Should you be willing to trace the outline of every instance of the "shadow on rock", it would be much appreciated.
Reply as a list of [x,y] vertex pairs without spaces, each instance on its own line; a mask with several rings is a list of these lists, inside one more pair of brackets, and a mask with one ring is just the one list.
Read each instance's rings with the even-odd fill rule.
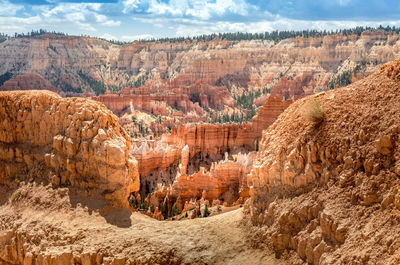
[[72,207],[87,207],[90,215],[94,211],[98,211],[101,216],[104,217],[107,222],[112,225],[123,228],[130,227],[131,223],[130,217],[132,213],[131,210],[122,208],[116,208],[111,206],[110,201],[105,200],[99,193],[95,195],[93,190],[92,193],[92,197],[87,194],[83,191],[75,188],[69,188],[69,196],[70,202]]
[[4,205],[10,198],[10,197],[12,194],[11,190],[6,186],[2,185],[0,185],[0,206]]
[[131,226],[131,219],[132,211],[128,209],[118,208],[114,208],[108,210],[100,211],[100,215],[105,218],[105,219],[109,224],[114,225],[121,228],[126,228]]

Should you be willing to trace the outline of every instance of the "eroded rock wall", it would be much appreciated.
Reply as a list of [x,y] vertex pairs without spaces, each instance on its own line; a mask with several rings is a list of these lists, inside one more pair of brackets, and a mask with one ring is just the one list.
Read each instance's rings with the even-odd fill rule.
[[16,76],[16,77],[6,81],[1,87],[1,90],[9,91],[18,90],[48,90],[56,92],[62,95],[62,91],[51,85],[49,81],[45,80],[43,77],[36,73],[32,72],[29,72],[21,76]]
[[[335,264],[352,262],[358,264],[394,264],[398,262],[398,247],[400,242],[390,235],[399,231],[398,204],[396,204],[400,185],[399,177],[399,119],[397,114],[400,110],[398,90],[400,86],[400,61],[397,60],[384,66],[371,76],[352,85],[315,95],[296,101],[282,114],[274,124],[264,131],[259,151],[248,179],[252,198],[248,208],[251,223],[261,226],[261,230],[254,228],[258,237],[256,241],[269,244],[279,255],[293,249],[301,261],[313,264]],[[318,120],[308,116],[312,108],[320,108],[324,117]],[[382,248],[380,242],[388,242]]]
[[[205,42],[199,41],[175,43],[144,43],[136,42],[124,45],[116,45],[102,40],[83,37],[45,35],[32,38],[12,38],[0,44],[0,59],[3,63],[0,67],[0,75],[9,72],[14,75],[22,75],[30,71],[36,72],[52,83],[53,86],[62,85],[65,90],[69,90],[68,84],[75,88],[82,88],[82,94],[95,92],[81,76],[82,73],[106,84],[121,88],[125,86],[132,86],[138,78],[146,76],[144,83],[154,89],[169,91],[176,88],[184,89],[196,83],[211,87],[224,85],[233,90],[259,90],[265,87],[275,90],[276,95],[306,95],[325,90],[330,79],[345,60],[356,62],[366,61],[367,65],[358,78],[370,74],[376,69],[376,65],[395,59],[400,49],[398,34],[383,32],[363,32],[361,36],[355,35],[345,36],[335,35],[313,38],[300,38],[286,39],[276,44],[271,41],[230,41],[217,39]],[[213,97],[204,93],[216,105],[222,96]],[[286,88],[288,84],[291,90],[280,92],[279,88]],[[202,105],[207,105],[203,95]],[[106,98],[100,98],[106,102],[111,102]],[[299,84],[307,86],[301,89]],[[116,111],[122,107],[115,106]],[[121,105],[126,101],[120,101]]]
[[117,118],[107,109],[103,105],[93,101],[81,98],[62,98],[51,91],[14,91],[12,92],[0,92],[0,156],[0,184],[6,184],[18,180],[26,179],[31,171],[39,171],[39,175],[56,185],[69,186],[106,191],[107,199],[114,199],[121,204],[126,206],[129,193],[139,189],[139,177],[137,169],[137,162],[129,152],[130,143],[129,138],[117,122]]
[[222,160],[218,162],[212,163],[211,167],[209,171],[204,168],[202,168],[197,172],[191,175],[182,174],[177,176],[172,186],[171,193],[181,197],[182,201],[188,201],[194,198],[203,198],[210,201],[222,199],[222,200],[230,205],[236,201],[240,197],[247,198],[249,193],[247,183],[247,176],[250,172],[255,152],[252,152],[248,154],[239,154],[234,156],[234,160]]
[[223,197],[226,203],[231,204],[240,197],[248,198],[249,194],[247,182],[247,175],[250,171],[253,161],[254,151],[258,148],[261,137],[262,131],[272,124],[282,111],[294,101],[290,100],[283,101],[277,97],[270,97],[260,109],[252,121],[241,124],[234,123],[218,124],[189,124],[172,130],[171,134],[163,135],[159,141],[153,141],[143,142],[139,145],[132,145],[131,152],[137,160],[142,182],[142,196],[145,191],[150,193],[161,189],[160,184],[165,190],[155,195],[161,202],[167,194],[170,199],[179,197],[184,202],[194,198],[199,199],[203,197],[211,202]]

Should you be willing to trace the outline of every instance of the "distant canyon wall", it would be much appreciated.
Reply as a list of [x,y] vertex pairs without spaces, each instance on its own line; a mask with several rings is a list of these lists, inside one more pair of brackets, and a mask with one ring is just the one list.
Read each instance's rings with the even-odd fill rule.
[[[0,44],[0,59],[3,63],[0,67],[0,76],[8,72],[14,75],[23,75],[28,72],[34,72],[51,82],[52,86],[59,89],[66,95],[86,94],[93,95],[95,85],[86,78],[87,76],[118,90],[126,85],[132,87],[140,76],[143,80],[136,85],[147,85],[151,91],[171,91],[175,88],[184,88],[198,83],[212,86],[227,87],[229,92],[245,90],[258,90],[266,87],[272,91],[290,87],[288,91],[273,93],[288,98],[293,95],[303,95],[325,90],[332,77],[346,60],[357,62],[367,62],[362,72],[363,76],[373,72],[377,65],[397,58],[400,53],[399,35],[385,32],[363,32],[361,36],[353,35],[348,36],[334,35],[316,38],[296,38],[283,40],[276,44],[271,41],[241,41],[215,40],[204,42],[199,41],[174,43],[144,43],[136,42],[124,45],[117,45],[102,40],[84,37],[58,36],[47,35],[33,38],[20,38],[8,40]],[[2,88],[3,90],[14,86],[5,83]],[[191,98],[191,101],[200,103],[200,99]],[[21,83],[20,88],[31,85]]]

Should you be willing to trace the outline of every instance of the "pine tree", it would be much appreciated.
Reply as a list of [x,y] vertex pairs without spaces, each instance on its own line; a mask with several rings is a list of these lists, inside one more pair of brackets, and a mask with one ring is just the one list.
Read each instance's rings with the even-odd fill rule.
[[172,207],[172,211],[171,215],[174,216],[179,215],[180,213],[180,211],[176,202],[175,202]]
[[210,214],[211,213],[208,208],[207,204],[206,203],[205,208],[203,213],[203,217],[208,217]]

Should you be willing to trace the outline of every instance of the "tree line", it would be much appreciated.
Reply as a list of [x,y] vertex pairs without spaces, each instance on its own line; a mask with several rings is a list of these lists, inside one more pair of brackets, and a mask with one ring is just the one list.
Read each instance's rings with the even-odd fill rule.
[[[261,33],[238,32],[206,34],[190,37],[176,37],[156,38],[139,40],[139,42],[167,42],[172,43],[190,41],[188,42],[197,41],[210,41],[218,38],[222,40],[240,41],[241,40],[265,40],[278,42],[284,39],[300,37],[308,38],[313,37],[319,37],[338,34],[346,36],[354,34],[360,36],[363,32],[368,31],[374,32],[377,31],[382,31],[396,34],[400,33],[400,27],[390,26],[383,27],[381,24],[379,27],[365,27],[361,26],[349,29],[322,30],[282,31],[263,32]],[[32,30],[31,32],[23,33],[16,33],[12,36],[4,33],[0,33],[0,42],[1,42],[11,37],[18,38],[34,37],[47,34],[51,34],[64,36],[68,36],[68,34],[62,32],[48,31],[44,29],[40,29],[38,30]],[[115,40],[105,40],[111,43],[121,45],[131,43],[129,42]],[[89,35],[83,35],[82,36],[90,37]],[[104,40],[106,39],[96,38]]]
[[260,33],[238,32],[229,33],[207,34],[191,37],[162,38],[156,38],[145,40],[139,40],[142,42],[164,42],[205,41],[209,41],[218,38],[222,40],[229,40],[233,41],[246,40],[267,40],[271,41],[278,42],[284,39],[300,37],[308,38],[313,37],[321,37],[329,35],[335,35],[340,34],[346,36],[354,34],[360,36],[363,32],[368,31],[374,32],[377,31],[382,31],[396,33],[396,34],[400,33],[400,27],[391,26],[383,27],[382,25],[378,27],[365,27],[361,26],[349,29],[325,30],[322,31],[318,30],[286,31],[276,31]]

